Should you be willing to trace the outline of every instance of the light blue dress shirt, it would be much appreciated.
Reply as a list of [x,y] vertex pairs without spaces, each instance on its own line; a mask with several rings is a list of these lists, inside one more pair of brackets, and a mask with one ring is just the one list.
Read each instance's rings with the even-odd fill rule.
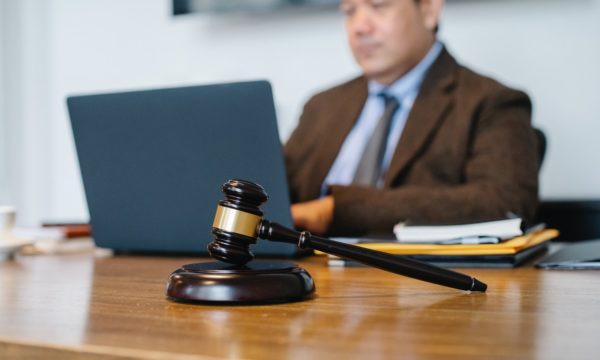
[[392,118],[382,165],[383,174],[377,183],[378,187],[383,186],[383,176],[389,167],[394,151],[401,135],[407,119],[426,73],[442,51],[443,45],[436,41],[425,57],[412,69],[395,82],[387,87],[374,81],[368,81],[368,97],[358,119],[345,140],[322,186],[322,195],[324,195],[329,185],[346,185],[351,184],[363,153],[381,116],[384,112],[384,101],[378,94],[384,92],[397,98],[400,106]]

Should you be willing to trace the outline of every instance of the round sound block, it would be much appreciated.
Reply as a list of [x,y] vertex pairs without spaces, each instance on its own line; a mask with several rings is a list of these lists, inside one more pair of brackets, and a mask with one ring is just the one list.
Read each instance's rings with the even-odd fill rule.
[[256,260],[242,266],[220,262],[197,263],[184,265],[172,273],[168,279],[166,294],[171,300],[189,302],[222,303],[280,303],[298,301],[306,298],[313,294],[315,290],[314,282],[309,273],[292,262],[282,261],[264,261]]

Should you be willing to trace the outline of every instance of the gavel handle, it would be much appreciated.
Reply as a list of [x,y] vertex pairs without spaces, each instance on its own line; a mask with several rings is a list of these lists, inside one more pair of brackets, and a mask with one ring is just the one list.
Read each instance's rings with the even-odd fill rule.
[[279,242],[293,243],[302,248],[307,247],[337,256],[354,260],[383,270],[440,285],[463,290],[486,292],[487,285],[473,277],[416,260],[339,242],[313,235],[306,231],[298,232],[267,220],[262,220],[258,227],[258,236],[263,239]]

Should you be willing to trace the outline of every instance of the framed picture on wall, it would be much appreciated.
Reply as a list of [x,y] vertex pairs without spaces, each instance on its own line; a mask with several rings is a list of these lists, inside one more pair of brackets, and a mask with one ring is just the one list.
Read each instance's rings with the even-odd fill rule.
[[265,12],[288,9],[327,8],[334,8],[339,4],[339,0],[172,0],[173,8],[173,15],[182,15],[194,13],[228,13],[251,12]]

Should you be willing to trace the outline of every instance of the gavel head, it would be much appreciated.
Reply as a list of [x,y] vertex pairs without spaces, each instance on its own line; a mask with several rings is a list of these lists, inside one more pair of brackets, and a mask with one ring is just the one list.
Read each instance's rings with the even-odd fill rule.
[[231,264],[244,265],[255,257],[249,249],[250,245],[256,243],[257,237],[257,228],[261,221],[263,214],[259,206],[268,200],[268,196],[262,186],[252,182],[241,180],[230,180],[223,184],[222,190],[226,199],[219,202],[212,227],[213,241],[208,244],[208,250],[211,257]]

